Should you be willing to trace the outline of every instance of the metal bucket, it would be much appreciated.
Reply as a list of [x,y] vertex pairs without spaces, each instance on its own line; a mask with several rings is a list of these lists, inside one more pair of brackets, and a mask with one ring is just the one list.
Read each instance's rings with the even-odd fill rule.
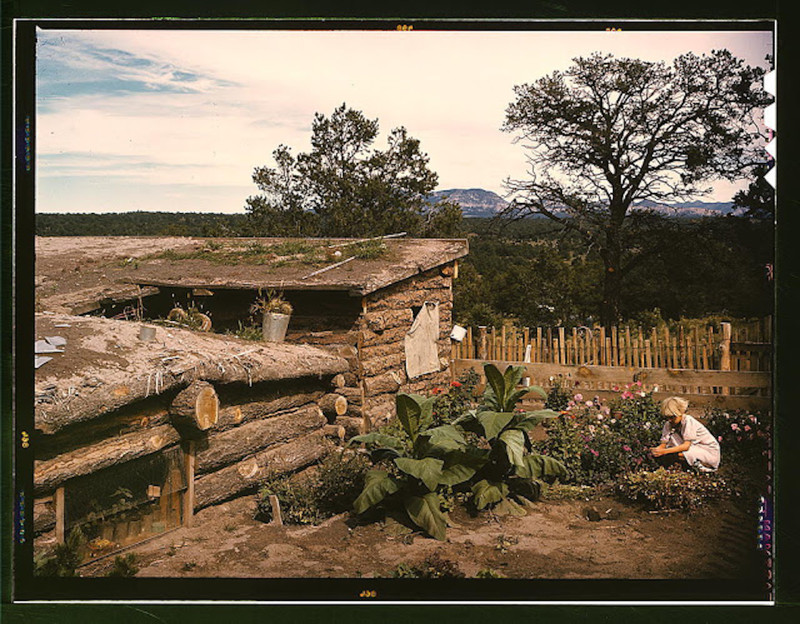
[[284,341],[287,331],[290,318],[290,315],[274,313],[264,313],[262,323],[262,333],[264,341],[280,342]]

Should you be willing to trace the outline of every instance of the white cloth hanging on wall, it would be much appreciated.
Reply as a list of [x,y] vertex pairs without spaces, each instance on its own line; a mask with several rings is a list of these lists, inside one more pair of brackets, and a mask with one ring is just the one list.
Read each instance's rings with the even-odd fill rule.
[[406,372],[409,379],[441,370],[438,350],[439,318],[438,303],[425,301],[404,339],[405,346]]

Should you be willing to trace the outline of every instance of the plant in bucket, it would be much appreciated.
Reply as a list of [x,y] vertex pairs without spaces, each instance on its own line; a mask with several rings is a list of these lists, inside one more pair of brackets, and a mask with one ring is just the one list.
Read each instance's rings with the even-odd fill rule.
[[262,332],[264,341],[282,342],[285,338],[293,308],[291,304],[285,300],[282,291],[268,290],[265,296],[259,290],[259,296],[251,306],[250,312],[254,314],[262,313]]

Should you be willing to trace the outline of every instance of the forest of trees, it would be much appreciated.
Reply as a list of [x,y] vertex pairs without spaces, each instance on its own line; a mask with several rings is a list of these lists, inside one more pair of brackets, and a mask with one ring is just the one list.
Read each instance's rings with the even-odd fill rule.
[[[523,325],[586,325],[599,320],[603,263],[596,251],[586,250],[578,236],[545,219],[526,219],[508,223],[486,219],[464,219],[462,234],[470,239],[470,255],[461,262],[460,277],[455,283],[456,322],[466,325],[498,325],[506,318]],[[758,317],[772,312],[772,285],[765,266],[773,262],[773,229],[771,220],[729,216],[698,219],[670,219],[672,230],[665,250],[644,260],[629,277],[621,297],[622,318],[650,324],[660,318],[672,319],[722,314],[737,318]],[[112,214],[37,214],[36,235],[49,236],[112,235],[252,236],[251,222],[244,214],[162,213],[141,212]]]

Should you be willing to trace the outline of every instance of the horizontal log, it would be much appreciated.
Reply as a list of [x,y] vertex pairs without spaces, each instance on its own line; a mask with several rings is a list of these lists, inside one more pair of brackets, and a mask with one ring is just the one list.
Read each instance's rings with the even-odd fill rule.
[[413,313],[411,307],[405,307],[397,309],[389,309],[382,311],[369,312],[363,316],[366,323],[367,329],[373,332],[380,332],[399,327],[409,328],[413,321]]
[[223,430],[254,420],[271,417],[287,411],[313,403],[325,394],[322,390],[285,396],[266,401],[255,401],[247,404],[227,406],[221,409],[216,429]]
[[364,379],[364,388],[366,396],[372,396],[385,393],[392,393],[397,391],[405,380],[405,375],[396,371],[389,371],[389,372],[370,378]]
[[358,332],[350,330],[344,331],[329,330],[317,332],[312,331],[304,332],[300,331],[291,333],[287,338],[294,342],[299,342],[316,346],[330,345],[335,344],[356,345],[358,340]]
[[362,403],[362,389],[359,387],[350,388],[349,386],[344,388],[340,388],[337,392],[346,398],[348,402],[348,407],[356,406],[360,406]]
[[195,472],[199,474],[211,472],[221,467],[238,461],[249,455],[271,446],[287,442],[321,428],[327,422],[317,406],[311,405],[290,412],[280,416],[252,421],[222,433],[213,433],[205,439],[196,441]]
[[282,445],[262,451],[237,463],[200,477],[195,483],[195,510],[230,499],[254,490],[266,479],[294,472],[311,464],[323,457],[329,447],[321,430]]
[[361,352],[362,358],[365,357],[366,350],[372,347],[399,343],[402,345],[404,337],[411,325],[407,326],[399,327],[386,330],[382,332],[375,332],[368,330],[364,330],[364,338],[362,343]]
[[323,433],[326,437],[338,440],[340,442],[344,441],[346,437],[346,431],[345,427],[340,424],[325,424],[322,429]]
[[[163,394],[172,391],[179,391],[195,380],[202,380],[218,384],[253,384],[294,380],[307,377],[330,377],[346,370],[346,362],[325,352],[320,348],[303,345],[288,345],[281,343],[261,344],[237,354],[197,361],[196,356],[192,357],[193,364],[175,365],[159,374],[158,393]],[[92,420],[148,397],[156,393],[155,376],[142,373],[132,375],[123,382],[104,386],[100,389],[86,390],[66,401],[52,404],[40,404],[36,406],[35,427],[44,433],[50,434],[80,422]]]
[[[403,339],[400,340],[362,348],[361,354],[362,366],[364,362],[376,359],[399,355],[405,358],[405,349]],[[405,331],[402,335],[405,336]]]
[[349,440],[351,438],[368,432],[369,428],[365,423],[363,418],[357,417],[344,416],[337,419],[337,424],[344,428],[345,432],[345,439]]
[[391,370],[403,371],[405,367],[405,357],[404,353],[398,353],[381,358],[374,358],[361,362],[365,377],[374,377]]
[[110,466],[129,461],[161,450],[178,442],[180,437],[176,429],[170,423],[145,430],[132,432],[124,435],[99,442],[91,446],[79,448],[46,460],[34,462],[34,493],[49,491],[71,478],[89,474]]
[[36,431],[34,435],[34,446],[37,459],[45,460],[55,456],[95,442],[169,423],[168,408],[160,396],[153,399],[101,417],[96,420],[84,422],[49,435]]
[[411,290],[406,290],[400,293],[373,299],[368,304],[368,311],[373,313],[389,310],[397,310],[403,308],[410,308],[414,306],[420,305],[425,301],[439,302],[440,304],[451,301],[453,295],[448,287],[433,287],[431,288],[422,288]]

